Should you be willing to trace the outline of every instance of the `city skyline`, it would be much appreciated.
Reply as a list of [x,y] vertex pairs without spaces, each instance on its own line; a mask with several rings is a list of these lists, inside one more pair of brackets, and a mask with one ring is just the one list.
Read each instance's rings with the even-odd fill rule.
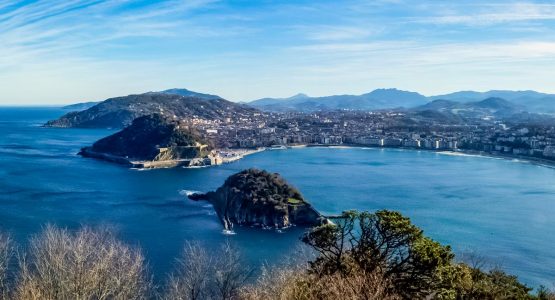
[[4,1],[0,6],[0,85],[3,92],[0,105],[61,104],[105,99],[110,97],[177,87],[216,94],[233,101],[246,101],[264,97],[288,97],[300,92],[315,96],[338,94],[362,94],[377,88],[396,88],[418,92],[427,96],[463,90],[489,90],[493,89],[532,90],[555,93],[551,77],[555,64],[555,41],[549,36],[554,36],[555,6],[546,1],[466,1],[462,3],[438,3],[434,1],[420,1],[417,5],[401,0],[362,1],[354,0],[337,3],[333,1],[259,1],[252,3],[245,1],[110,1],[85,0],[81,1]]

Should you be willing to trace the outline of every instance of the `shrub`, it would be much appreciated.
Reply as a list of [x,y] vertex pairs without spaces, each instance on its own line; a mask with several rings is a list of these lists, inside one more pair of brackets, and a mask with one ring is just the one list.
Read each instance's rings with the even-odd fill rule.
[[314,248],[320,253],[320,257],[311,263],[311,272],[327,275],[338,273],[345,275],[355,274],[361,272],[372,274],[376,272],[382,273],[392,284],[395,290],[407,296],[419,296],[430,293],[435,283],[433,279],[438,268],[448,265],[453,257],[449,247],[444,246],[424,236],[421,230],[412,224],[409,219],[396,212],[383,210],[373,214],[365,212],[360,213],[353,211],[345,212],[336,224],[330,224],[314,228],[303,237],[303,241]]
[[94,231],[89,228],[84,228],[75,233],[48,225],[42,233],[32,239],[30,244],[28,255],[20,258],[20,277],[17,289],[17,298],[22,299],[145,299],[149,297],[151,283],[147,276],[144,258],[140,251],[129,247],[120,242],[107,230]]
[[181,258],[177,259],[176,264],[177,267],[175,273],[170,275],[166,289],[165,299],[188,300],[206,299],[209,295],[208,288],[212,274],[213,259],[201,245],[197,243],[187,243],[184,248],[183,253]]
[[395,291],[404,298],[467,299],[533,299],[529,293],[531,289],[519,282],[517,278],[496,269],[486,272],[475,267],[453,261],[454,256],[449,246],[444,246],[424,236],[422,231],[411,223],[409,219],[396,212],[383,210],[375,213],[349,211],[344,213],[337,223],[316,227],[304,235],[303,241],[312,247],[319,253],[319,257],[310,263],[309,272],[322,278],[339,275],[343,278],[358,278],[367,274],[382,274],[391,291]]
[[184,300],[207,299],[233,299],[237,297],[240,289],[251,276],[253,270],[246,265],[241,258],[240,253],[228,243],[225,243],[220,250],[210,256],[207,251],[198,244],[187,244],[184,249],[182,256],[178,261],[177,266],[177,270],[170,276],[163,299],[180,299]]
[[0,232],[0,299],[9,299],[9,292],[11,287],[9,278],[10,276],[9,268],[11,265],[12,259],[14,255],[14,246],[11,237],[7,234]]
[[295,267],[271,269],[265,268],[257,282],[255,284],[245,287],[240,294],[240,299],[249,300],[267,299],[272,300],[292,300],[296,299],[313,300],[357,299],[382,300],[400,299],[400,296],[394,294],[389,291],[389,284],[382,274],[376,273],[371,274],[361,273],[345,276],[338,274],[319,276],[313,274],[307,273],[306,269],[299,265]]
[[[482,259],[474,259],[471,265],[455,262],[450,249],[428,238],[407,218],[396,212],[380,211],[373,213],[349,211],[337,223],[317,227],[304,234],[303,241],[312,248],[301,248],[289,257],[289,265],[278,268],[265,268],[256,282],[246,286],[253,270],[246,266],[237,250],[226,243],[219,251],[209,252],[198,244],[185,244],[182,257],[177,260],[175,272],[169,277],[163,295],[157,295],[147,274],[145,262],[141,252],[118,241],[108,229],[94,230],[86,227],[75,232],[48,226],[38,235],[32,238],[26,253],[19,255],[19,265],[14,264],[14,245],[9,235],[0,233],[0,299],[154,299],[246,299],[312,300],[321,299],[530,299],[546,300],[555,299],[554,294],[545,288],[539,288],[537,296],[530,294],[531,289],[500,269],[482,270],[484,265]],[[306,262],[315,253],[314,258]]]

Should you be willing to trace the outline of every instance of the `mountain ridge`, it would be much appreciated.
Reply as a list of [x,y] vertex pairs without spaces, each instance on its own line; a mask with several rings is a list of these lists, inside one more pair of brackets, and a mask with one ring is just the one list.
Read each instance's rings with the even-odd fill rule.
[[[185,88],[174,88],[161,91],[150,91],[143,94],[170,94],[191,97],[196,97],[206,99],[224,99],[217,95],[202,93],[189,90]],[[72,111],[80,111],[85,110],[98,104],[103,101],[87,101],[85,102],[79,102],[72,104],[66,105],[61,108]]]
[[377,89],[371,92],[359,95],[351,95],[347,94],[317,97],[311,97],[301,93],[288,98],[264,98],[248,102],[247,104],[262,110],[271,111],[299,111],[308,112],[320,110],[348,109],[357,110],[370,110],[401,107],[411,107],[421,105],[426,103],[426,97],[418,93],[391,88],[389,89]]
[[[80,111],[72,111],[55,120],[48,121],[45,125],[47,127],[68,127],[91,128],[122,128],[130,124],[135,119],[142,116],[154,113],[159,113],[178,118],[196,118],[210,120],[220,120],[224,118],[232,118],[242,116],[251,116],[255,113],[259,112],[257,109],[241,104],[228,101],[219,97],[212,98],[213,95],[203,94],[207,97],[187,96],[179,95],[175,93],[157,92],[149,92],[141,94],[137,94],[107,99],[87,109]],[[191,92],[182,88],[182,91]]]
[[404,108],[414,108],[431,102],[435,100],[447,100],[460,103],[471,102],[475,102],[491,98],[501,98],[509,101],[515,104],[525,106],[528,111],[539,113],[555,113],[555,94],[551,94],[543,93],[531,90],[520,91],[502,90],[492,90],[484,92],[470,91],[460,91],[452,93],[427,97],[418,93],[414,92],[395,89],[377,89],[371,92],[359,95],[336,95],[317,97],[311,97],[304,94],[298,94],[292,97],[286,98],[264,98],[247,102],[247,104],[262,110],[267,111],[281,112],[288,111],[298,111],[309,112],[321,110],[335,110],[339,109],[356,110],[365,110],[388,109],[403,107]]
[[411,110],[422,112],[423,111],[434,111],[456,115],[464,117],[487,117],[491,115],[498,117],[508,117],[525,111],[525,107],[514,103],[505,99],[496,97],[491,97],[480,101],[466,102],[459,102],[451,100],[440,99],[434,100],[424,105],[413,108]]

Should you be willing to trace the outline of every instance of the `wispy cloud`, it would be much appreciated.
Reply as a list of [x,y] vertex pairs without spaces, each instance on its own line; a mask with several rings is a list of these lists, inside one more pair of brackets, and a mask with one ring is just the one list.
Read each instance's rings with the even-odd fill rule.
[[460,25],[481,26],[502,23],[506,23],[532,21],[536,21],[555,20],[555,4],[519,3],[494,4],[466,5],[464,4],[451,7],[451,11],[444,14],[420,18],[415,18],[415,22],[451,25]]
[[[513,85],[529,85],[523,88],[553,89],[546,79],[555,67],[555,41],[550,33],[555,32],[555,5],[547,2],[490,0],[448,1],[368,0],[276,1],[171,0],[157,1],[110,0],[42,0],[26,2],[6,0],[0,2],[0,89],[4,92],[0,102],[27,101],[69,102],[79,98],[95,99],[122,94],[178,86],[218,93],[233,100],[242,100],[272,95],[277,91],[286,95],[302,91],[315,95],[362,92],[382,86],[428,91],[486,86],[509,89]],[[33,86],[22,92],[21,86]]]
[[302,26],[294,28],[296,30],[302,31],[308,40],[323,41],[333,41],[366,39],[376,35],[382,32],[382,29],[378,26],[367,26],[367,24],[360,24],[358,25],[346,25],[332,26],[328,25],[320,26]]
[[[15,8],[0,15],[0,40],[4,41],[0,47],[0,63],[25,63],[22,58],[33,59],[44,59],[38,55],[49,54],[66,58],[67,50],[87,49],[87,47],[106,47],[108,42],[133,37],[164,37],[189,34],[194,35],[198,28],[187,23],[187,13],[196,9],[214,3],[208,0],[176,1],[169,1],[133,8],[126,8],[133,2],[122,0],[103,1],[95,0],[86,1],[61,1],[53,3],[49,1],[41,1]],[[83,53],[72,52],[71,55],[83,55]],[[15,56],[21,59],[14,60]]]

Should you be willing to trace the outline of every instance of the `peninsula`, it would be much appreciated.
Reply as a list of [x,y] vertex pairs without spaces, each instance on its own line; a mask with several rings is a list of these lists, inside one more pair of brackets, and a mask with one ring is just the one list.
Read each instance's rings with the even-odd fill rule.
[[205,165],[216,164],[210,150],[210,146],[205,143],[193,129],[179,122],[158,114],[152,114],[135,119],[131,125],[119,132],[99,140],[90,147],[83,148],[80,153],[82,156],[102,159],[113,162],[124,164],[133,167],[142,168]]
[[49,127],[74,128],[122,128],[131,124],[134,119],[154,113],[162,114],[182,119],[197,119],[213,121],[229,118],[249,117],[258,112],[255,108],[225,100],[217,96],[198,93],[182,89],[173,89],[159,92],[150,92],[107,99],[84,110],[70,112],[55,120],[48,121],[44,126]]
[[192,200],[206,200],[212,204],[222,224],[226,230],[232,230],[234,225],[246,225],[267,228],[286,228],[293,225],[308,226],[316,226],[330,222],[317,211],[305,200],[298,190],[291,186],[278,174],[256,169],[247,169],[229,177],[221,187],[214,191],[203,194],[193,194],[188,196]]

